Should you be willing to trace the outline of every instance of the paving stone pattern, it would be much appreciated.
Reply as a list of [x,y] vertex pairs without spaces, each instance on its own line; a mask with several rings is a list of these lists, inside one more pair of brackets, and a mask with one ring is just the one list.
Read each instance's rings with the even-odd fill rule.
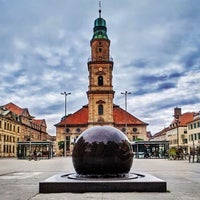
[[131,172],[135,171],[149,173],[157,177],[167,181],[168,192],[164,193],[138,193],[134,192],[122,193],[117,192],[113,193],[104,193],[100,192],[96,193],[83,193],[79,194],[71,193],[63,193],[39,194],[39,182],[59,173],[67,173],[74,172],[74,170],[71,157],[61,157],[48,160],[33,161],[12,159],[0,159],[0,199],[13,200],[55,200],[53,199],[62,200],[101,200],[140,200],[200,200],[200,163],[190,163],[186,160],[177,161],[158,159],[134,159],[132,169],[131,167]]

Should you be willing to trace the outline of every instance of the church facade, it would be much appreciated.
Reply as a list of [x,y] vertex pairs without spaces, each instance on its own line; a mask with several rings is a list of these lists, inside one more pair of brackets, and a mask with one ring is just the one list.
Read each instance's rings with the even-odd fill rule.
[[[147,133],[146,128],[148,124],[142,121],[118,106],[113,103],[115,91],[114,93],[113,88],[112,82],[113,74],[113,61],[110,55],[110,41],[107,35],[107,31],[106,22],[101,16],[101,10],[99,10],[99,17],[95,20],[94,25],[93,32],[93,36],[90,42],[91,52],[91,57],[88,62],[89,82],[87,94],[88,100],[88,104],[83,106],[83,107],[74,113],[62,118],[60,122],[56,124],[56,138],[57,144],[65,140],[66,135],[67,150],[66,148],[68,154],[71,154],[73,149],[73,145],[77,137],[85,130],[90,127],[98,125],[102,126],[107,125],[117,128],[122,131],[126,134],[130,141],[134,141],[139,138],[147,141]],[[61,154],[61,150],[57,149],[57,155]]]

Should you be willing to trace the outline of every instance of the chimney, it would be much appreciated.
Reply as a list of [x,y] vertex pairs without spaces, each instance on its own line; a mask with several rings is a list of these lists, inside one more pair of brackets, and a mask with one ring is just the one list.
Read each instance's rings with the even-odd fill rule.
[[176,108],[178,107],[174,108],[174,117],[177,119],[179,119],[179,116],[181,116],[181,108]]

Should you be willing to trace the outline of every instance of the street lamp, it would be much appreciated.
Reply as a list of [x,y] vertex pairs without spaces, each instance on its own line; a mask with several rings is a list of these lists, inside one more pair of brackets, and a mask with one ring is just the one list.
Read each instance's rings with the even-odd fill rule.
[[176,119],[176,123],[177,131],[177,151],[179,148],[179,123],[180,123],[178,119]]
[[[132,93],[130,92],[124,91],[126,92],[121,92],[121,95],[122,93],[125,97],[125,111],[127,112],[127,95]],[[127,113],[125,115],[125,134],[127,134]]]
[[65,121],[64,128],[64,155],[66,158],[66,123],[67,109],[67,96],[71,94],[70,92],[63,92],[60,94],[65,96],[65,106],[64,104],[65,108],[65,120],[64,123]]

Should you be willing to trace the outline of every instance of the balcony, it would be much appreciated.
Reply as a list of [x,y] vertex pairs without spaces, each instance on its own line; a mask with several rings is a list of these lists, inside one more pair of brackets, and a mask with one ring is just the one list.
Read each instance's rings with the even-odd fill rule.
[[113,58],[111,57],[107,58],[109,59],[104,59],[103,57],[97,58],[99,59],[94,59],[93,57],[93,60],[90,56],[88,59],[88,62],[93,62],[98,61],[102,62],[100,61],[106,61],[113,62]]

